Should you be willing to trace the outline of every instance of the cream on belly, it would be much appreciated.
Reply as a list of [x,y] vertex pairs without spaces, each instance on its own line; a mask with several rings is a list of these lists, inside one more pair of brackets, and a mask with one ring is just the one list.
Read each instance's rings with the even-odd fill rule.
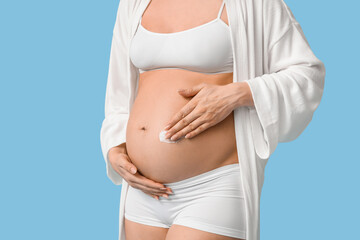
[[176,143],[180,141],[185,137],[183,136],[180,138],[176,140],[166,139],[165,136],[167,132],[166,130],[162,130],[159,134],[159,139],[161,142],[170,143]]

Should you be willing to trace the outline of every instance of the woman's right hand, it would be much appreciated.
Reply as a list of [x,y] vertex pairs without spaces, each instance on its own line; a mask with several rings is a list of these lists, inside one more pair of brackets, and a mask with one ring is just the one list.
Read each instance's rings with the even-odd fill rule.
[[[159,196],[168,197],[168,194],[173,194],[172,190],[160,183],[154,181],[145,177],[137,172],[136,166],[131,162],[130,158],[125,151],[118,147],[114,147],[109,150],[109,161],[115,171],[124,179],[128,182],[128,184],[134,188],[136,188],[153,197],[159,201]],[[133,168],[136,169],[134,173],[130,170]]]

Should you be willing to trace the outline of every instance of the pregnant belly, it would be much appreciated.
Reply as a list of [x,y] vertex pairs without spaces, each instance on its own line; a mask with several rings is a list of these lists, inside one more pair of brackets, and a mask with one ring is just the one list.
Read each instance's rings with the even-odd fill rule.
[[163,129],[168,121],[184,106],[192,99],[190,98],[185,98],[176,92],[178,88],[188,88],[200,83],[204,82],[221,85],[227,84],[232,82],[232,75],[230,79],[228,73],[213,75],[208,75],[176,69],[162,69],[140,74],[138,92],[130,113],[126,134],[126,144],[127,152],[132,162],[138,169],[139,173],[152,180],[163,183],[169,183],[182,180],[216,168],[225,165],[238,162],[237,156],[233,112],[222,121],[190,139],[183,139],[176,143],[171,143],[161,142],[159,138],[159,134]]

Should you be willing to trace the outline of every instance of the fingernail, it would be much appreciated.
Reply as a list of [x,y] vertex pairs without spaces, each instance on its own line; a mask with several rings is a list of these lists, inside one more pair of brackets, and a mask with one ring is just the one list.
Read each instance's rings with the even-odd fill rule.
[[168,198],[168,195],[166,194],[161,195],[166,198]]
[[168,129],[170,126],[171,125],[166,125],[164,129],[164,130],[168,130]]
[[159,200],[159,196],[155,196],[156,199]]
[[131,171],[134,175],[136,173],[136,169],[132,167],[131,170]]
[[167,188],[160,188],[160,190],[167,190]]

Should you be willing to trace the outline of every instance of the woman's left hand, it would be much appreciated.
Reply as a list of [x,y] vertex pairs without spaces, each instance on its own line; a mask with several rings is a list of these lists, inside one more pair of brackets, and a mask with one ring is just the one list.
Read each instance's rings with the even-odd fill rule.
[[165,138],[173,140],[177,140],[183,136],[186,138],[191,138],[195,136],[225,119],[238,105],[239,99],[243,94],[239,94],[238,90],[233,84],[221,85],[202,83],[191,88],[178,90],[179,94],[185,97],[190,97],[194,96],[168,123],[164,129],[164,130],[168,130]]

